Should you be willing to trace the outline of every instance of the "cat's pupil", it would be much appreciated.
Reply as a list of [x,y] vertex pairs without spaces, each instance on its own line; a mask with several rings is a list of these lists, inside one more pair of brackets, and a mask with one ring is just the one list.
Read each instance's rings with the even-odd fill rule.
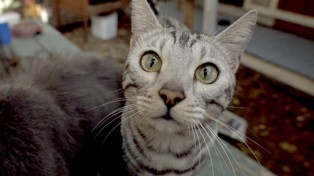
[[152,58],[150,62],[150,67],[154,67],[153,66],[156,62],[156,58]]
[[204,78],[206,78],[208,74],[208,68],[206,66],[204,69]]

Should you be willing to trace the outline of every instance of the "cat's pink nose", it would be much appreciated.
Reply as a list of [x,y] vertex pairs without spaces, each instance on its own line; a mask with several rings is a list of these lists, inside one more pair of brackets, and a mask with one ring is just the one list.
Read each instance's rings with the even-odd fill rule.
[[161,89],[159,92],[160,97],[162,98],[164,102],[168,109],[172,108],[175,105],[184,99],[185,97],[182,93],[178,91],[174,91],[167,89]]

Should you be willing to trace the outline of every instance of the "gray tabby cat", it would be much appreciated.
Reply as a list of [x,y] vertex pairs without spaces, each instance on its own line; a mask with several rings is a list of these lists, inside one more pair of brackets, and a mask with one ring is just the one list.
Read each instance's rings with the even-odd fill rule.
[[123,141],[124,159],[131,175],[180,175],[184,176],[195,175],[204,164],[210,156],[211,148],[217,136],[217,118],[228,106],[232,98],[235,86],[235,74],[240,62],[240,58],[246,47],[256,23],[257,11],[250,11],[227,29],[215,37],[192,33],[178,29],[163,27],[151,10],[146,0],[133,0],[132,7],[132,36],[130,44],[130,51],[125,66],[123,82],[123,88],[126,100],[122,116],[121,130]]

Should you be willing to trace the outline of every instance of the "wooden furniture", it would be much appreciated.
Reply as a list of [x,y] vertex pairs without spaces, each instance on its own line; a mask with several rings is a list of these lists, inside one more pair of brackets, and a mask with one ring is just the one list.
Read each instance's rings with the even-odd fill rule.
[[[194,25],[194,21],[195,5],[195,0],[184,0],[183,3],[183,7],[184,21],[185,25],[190,29],[193,30]],[[177,0],[177,4],[179,1],[181,0]]]
[[[214,35],[216,31],[216,24],[217,12],[218,0],[203,0],[204,5],[203,8],[203,33],[210,35]],[[176,4],[177,8],[180,8],[181,4],[181,2],[183,2],[183,6],[182,4],[183,9],[184,21],[185,24],[189,29],[194,30],[195,6],[195,0],[186,0],[180,1],[182,0],[176,0]]]
[[87,41],[88,37],[88,30],[87,32],[88,24],[88,20],[91,15],[95,15],[97,14],[104,13],[116,10],[121,7],[121,3],[120,1],[112,2],[107,2],[100,4],[95,5],[91,5],[89,4],[89,0],[74,0],[76,1],[70,0],[56,0],[55,8],[57,19],[57,25],[60,30],[61,26],[61,11],[72,13],[76,14],[81,16],[83,20],[84,30],[84,40]]
[[[288,12],[295,13],[299,15],[303,15],[312,18],[312,25],[314,22],[314,1],[312,0],[304,0],[300,1],[286,0],[284,1],[280,0],[278,4],[278,9],[280,9]],[[314,25],[311,26],[313,27],[308,27],[296,24],[291,23],[284,20],[276,20],[275,23],[274,27],[283,30],[294,33],[301,36],[305,37],[305,38],[314,40]]]

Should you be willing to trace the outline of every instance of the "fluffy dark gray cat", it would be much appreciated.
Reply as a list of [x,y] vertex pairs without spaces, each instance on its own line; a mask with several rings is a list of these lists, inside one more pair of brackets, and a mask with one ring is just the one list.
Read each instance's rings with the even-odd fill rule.
[[112,61],[98,58],[90,55],[83,54],[73,57],[61,56],[48,60],[35,63],[32,68],[25,72],[7,79],[0,82],[0,176],[46,176],[53,175],[57,176],[72,175],[95,175],[93,165],[90,159],[90,154],[87,155],[88,138],[93,128],[98,122],[102,118],[115,109],[122,105],[120,102],[110,103],[105,106],[99,106],[120,97],[119,92],[121,81],[121,71],[119,66]]

